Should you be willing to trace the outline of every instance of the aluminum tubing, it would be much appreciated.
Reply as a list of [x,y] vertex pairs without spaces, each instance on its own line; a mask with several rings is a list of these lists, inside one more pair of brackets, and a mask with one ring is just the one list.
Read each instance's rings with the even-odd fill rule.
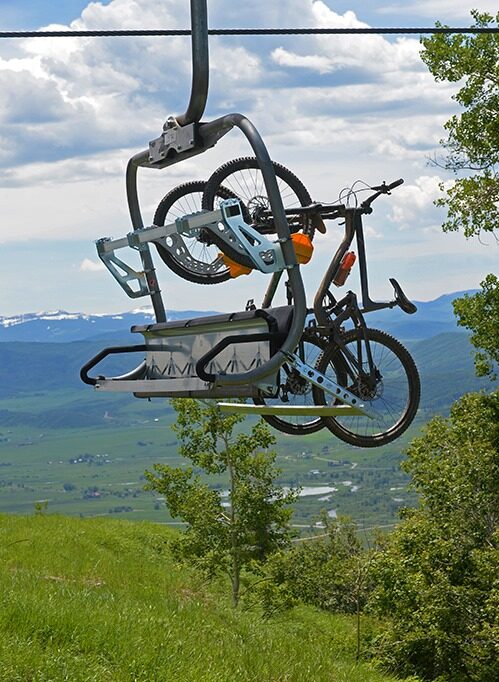
[[288,336],[281,348],[270,360],[260,367],[243,374],[217,375],[215,385],[224,386],[238,385],[249,382],[255,383],[272,374],[276,373],[285,361],[285,353],[293,353],[302,335],[307,310],[305,293],[302,279],[281,197],[279,191],[273,165],[266,147],[260,135],[252,123],[245,117],[240,114],[230,114],[208,124],[212,129],[236,126],[243,132],[252,147],[261,169],[271,206],[272,211],[286,266],[294,303],[293,319]]
[[[128,162],[126,172],[126,189],[128,205],[132,224],[134,230],[142,229],[144,226],[142,218],[138,199],[137,180],[137,175],[138,167],[143,165],[149,160],[149,151],[145,150],[133,156]],[[140,251],[140,257],[149,287],[151,300],[157,322],[166,322],[166,313],[160,290],[159,290],[156,279],[154,263],[148,246],[144,244]]]
[[142,229],[144,226],[139,206],[137,184],[137,173],[138,167],[145,165],[149,159],[149,151],[145,150],[134,155],[128,162],[126,172],[126,191],[128,204],[133,230]]
[[331,261],[327,270],[316,293],[313,306],[315,318],[319,325],[324,326],[328,326],[331,320],[328,314],[324,309],[323,304],[324,299],[335,276],[341,261],[352,241],[354,236],[354,226],[353,222],[347,215],[346,220],[344,237]]
[[179,125],[183,126],[199,122],[204,112],[207,99],[209,83],[209,59],[207,13],[207,0],[190,0],[191,21],[192,69],[192,80],[190,100],[186,112],[176,118]]

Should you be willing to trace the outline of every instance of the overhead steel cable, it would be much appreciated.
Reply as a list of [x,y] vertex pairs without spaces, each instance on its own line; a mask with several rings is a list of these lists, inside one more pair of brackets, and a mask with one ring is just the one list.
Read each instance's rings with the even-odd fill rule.
[[[369,27],[365,28],[293,28],[271,29],[208,29],[208,35],[230,36],[301,35],[336,35],[375,34],[465,34],[494,33],[499,32],[499,28],[489,27],[422,27],[374,28]],[[35,31],[0,31],[0,38],[42,38],[83,37],[114,37],[167,36],[191,36],[191,29],[132,29],[130,30],[57,30]]]

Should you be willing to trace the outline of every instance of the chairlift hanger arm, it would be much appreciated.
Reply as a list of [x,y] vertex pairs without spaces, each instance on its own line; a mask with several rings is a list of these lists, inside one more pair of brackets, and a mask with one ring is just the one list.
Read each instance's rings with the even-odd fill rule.
[[[190,0],[191,22],[191,35],[193,70],[190,100],[185,114],[178,116],[177,121],[180,125],[184,125],[199,121],[204,112],[207,98],[209,79],[209,64],[207,14],[207,0]],[[126,190],[131,220],[134,230],[144,228],[139,204],[137,186],[137,167],[149,164],[150,148],[133,156],[127,165],[126,178]],[[166,321],[166,312],[157,280],[153,261],[149,248],[146,247],[140,251],[140,255],[150,294],[156,320],[162,322]],[[193,153],[199,153],[196,149]]]
[[[191,16],[193,70],[190,101],[185,114],[169,119],[160,137],[150,143],[149,148],[133,156],[128,163],[126,178],[127,198],[134,232],[144,229],[139,203],[137,185],[137,172],[139,167],[162,168],[200,153],[213,146],[234,127],[239,128],[250,144],[259,163],[274,219],[284,265],[287,271],[294,304],[294,314],[289,333],[281,348],[270,360],[259,367],[243,374],[217,375],[217,383],[224,386],[237,386],[247,382],[256,383],[276,372],[284,362],[285,354],[293,351],[298,343],[303,329],[306,313],[305,292],[273,166],[267,149],[259,133],[250,121],[241,114],[233,113],[207,123],[200,123],[207,99],[209,66],[207,17],[207,0],[190,0]],[[166,313],[156,279],[149,246],[146,242],[139,250],[157,321],[166,321]]]
[[176,117],[179,126],[185,126],[192,123],[198,123],[202,118],[206,105],[209,83],[209,57],[207,11],[207,0],[190,0],[191,26],[192,66],[192,80],[190,100],[186,112]]

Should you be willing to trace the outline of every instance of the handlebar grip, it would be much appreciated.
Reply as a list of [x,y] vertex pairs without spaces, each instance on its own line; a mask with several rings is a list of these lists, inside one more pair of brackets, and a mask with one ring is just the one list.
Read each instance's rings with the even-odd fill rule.
[[405,181],[401,178],[387,185],[386,187],[389,191],[403,184],[404,182]]

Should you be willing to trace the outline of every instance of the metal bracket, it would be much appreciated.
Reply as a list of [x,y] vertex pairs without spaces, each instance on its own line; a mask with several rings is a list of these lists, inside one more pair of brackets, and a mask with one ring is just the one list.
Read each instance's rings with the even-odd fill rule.
[[[129,297],[135,298],[151,294],[144,272],[139,272],[129,266],[115,255],[115,251],[128,246],[139,252],[146,249],[149,243],[157,243],[165,249],[174,253],[177,260],[191,258],[183,238],[196,238],[203,228],[218,235],[223,241],[251,258],[256,268],[265,273],[274,273],[286,268],[280,243],[272,242],[244,222],[239,199],[229,199],[220,203],[220,208],[213,211],[202,211],[180,217],[173,223],[160,226],[154,225],[137,229],[129,233],[124,237],[114,240],[103,238],[96,242],[98,255],[107,268]],[[205,270],[215,273],[224,265],[221,258],[210,265],[205,265]],[[134,290],[130,285],[133,280],[139,290]]]
[[243,403],[220,402],[216,404],[222,413],[255,415],[290,416],[298,416],[302,417],[309,416],[325,417],[332,416],[362,416],[365,414],[362,407],[353,407],[346,405],[324,406],[294,405],[255,405]]
[[[120,285],[130,298],[139,298],[150,294],[149,288],[145,272],[141,271],[137,271],[118,258],[115,254],[113,249],[105,249],[112,240],[108,238],[104,238],[96,241],[96,246],[99,257],[114,278]],[[129,282],[135,282],[137,289],[132,288]]]
[[165,159],[177,156],[179,154],[193,149],[197,146],[196,143],[197,132],[196,127],[199,124],[193,123],[184,126],[180,126],[174,117],[169,117],[163,127],[163,133],[157,138],[149,142],[149,164],[161,164]]
[[241,206],[238,198],[224,200],[219,204],[224,220],[215,227],[207,226],[212,230],[216,230],[217,235],[233,249],[237,249],[243,254],[249,256],[257,269],[264,273],[272,273],[286,269],[280,242],[271,242],[265,237],[245,222],[241,212]]
[[333,396],[339,401],[362,411],[362,414],[372,419],[375,415],[363,405],[357,396],[316,370],[316,369],[304,362],[295,354],[285,353],[286,360],[301,376],[311,383]]

